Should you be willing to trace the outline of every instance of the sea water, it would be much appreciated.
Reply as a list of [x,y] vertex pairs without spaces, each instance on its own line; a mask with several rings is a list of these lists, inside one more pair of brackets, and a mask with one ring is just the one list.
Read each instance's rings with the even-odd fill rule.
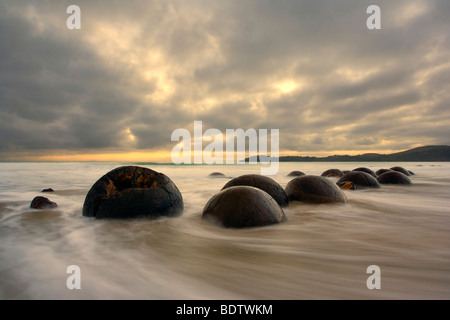
[[[384,185],[379,189],[344,191],[349,203],[316,205],[293,202],[284,210],[288,221],[276,225],[246,229],[224,229],[202,220],[201,215],[206,202],[232,178],[240,175],[260,172],[259,165],[201,165],[137,164],[163,173],[170,177],[182,193],[185,208],[182,216],[177,218],[116,220],[112,219],[99,220],[82,216],[82,207],[86,194],[95,181],[110,170],[129,163],[0,163],[0,299],[450,299],[450,163],[382,163],[319,163],[315,162],[281,163],[278,174],[271,177],[283,187],[293,178],[285,176],[296,169],[317,176],[330,167],[348,170],[363,166],[375,170],[400,165],[417,174],[411,177],[412,185]],[[38,194],[58,203],[58,208],[50,210],[29,209],[31,200]],[[379,265],[381,289],[368,290],[366,269],[372,265]],[[69,265],[79,265],[81,289],[69,290],[66,285]],[[223,172],[225,177],[207,177],[211,172]],[[40,193],[44,188],[53,188],[55,193]]]

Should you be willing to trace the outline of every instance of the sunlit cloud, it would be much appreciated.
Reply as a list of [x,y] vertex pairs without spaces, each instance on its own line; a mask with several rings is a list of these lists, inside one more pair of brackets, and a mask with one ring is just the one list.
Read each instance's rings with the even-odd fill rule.
[[430,5],[432,2],[424,0],[418,0],[414,1],[410,1],[402,5],[400,10],[396,13],[396,25],[399,27],[405,27],[412,22],[428,13],[430,9]]
[[294,81],[290,80],[286,80],[288,81],[285,81],[275,84],[275,87],[281,91],[283,93],[289,93],[295,90],[298,86],[298,84]]

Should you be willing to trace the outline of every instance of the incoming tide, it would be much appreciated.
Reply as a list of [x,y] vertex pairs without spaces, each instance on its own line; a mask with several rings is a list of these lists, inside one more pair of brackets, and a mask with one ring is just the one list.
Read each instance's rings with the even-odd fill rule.
[[[280,224],[250,229],[224,229],[201,220],[202,211],[208,200],[232,178],[240,175],[259,172],[259,165],[188,165],[136,164],[164,173],[172,179],[182,193],[185,208],[182,216],[177,218],[117,220],[87,218],[82,216],[82,206],[87,192],[96,180],[112,169],[129,163],[81,163],[0,163],[0,299],[450,299],[450,163],[421,162],[389,163],[380,162],[362,163],[281,163],[278,175],[270,176],[284,188],[291,179],[287,174],[296,169],[315,176],[330,168],[348,170],[364,166],[375,170],[399,165],[416,173],[410,186],[382,185],[381,189],[345,191],[349,203],[316,205],[293,202],[285,210],[287,221]],[[66,268],[75,264],[81,269],[81,290],[68,290]],[[369,265],[378,265],[381,271],[381,289],[369,290],[365,284],[369,275],[366,271]],[[38,195],[47,197],[58,204],[58,208],[50,210],[29,209],[31,200]],[[208,174],[216,171],[224,173],[225,177],[209,178]],[[53,188],[55,193],[39,193],[44,188]]]

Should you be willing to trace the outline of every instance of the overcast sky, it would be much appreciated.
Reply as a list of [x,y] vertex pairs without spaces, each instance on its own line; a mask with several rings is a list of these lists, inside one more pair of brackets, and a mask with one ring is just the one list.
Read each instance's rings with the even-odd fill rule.
[[[178,128],[192,129],[194,120],[203,120],[203,129],[279,129],[281,154],[306,155],[352,154],[373,151],[387,152],[432,144],[450,144],[450,0],[367,1],[351,0],[270,0],[90,1],[24,1],[1,0],[0,8],[0,160],[43,159],[41,156],[130,153],[170,153],[175,143],[170,140],[172,131]],[[366,7],[375,3],[381,7],[381,30],[368,30]],[[81,7],[81,30],[68,30],[66,9],[72,3]]]

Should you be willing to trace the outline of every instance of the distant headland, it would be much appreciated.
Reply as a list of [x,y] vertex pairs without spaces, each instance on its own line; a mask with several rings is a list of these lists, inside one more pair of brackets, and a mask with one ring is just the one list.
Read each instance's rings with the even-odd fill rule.
[[[279,162],[387,162],[391,161],[412,162],[422,161],[429,162],[441,162],[450,161],[450,146],[446,145],[433,145],[431,146],[423,146],[400,152],[389,154],[368,153],[364,154],[351,156],[352,155],[335,155],[324,157],[302,156],[285,156],[279,157]],[[264,156],[248,157],[243,161],[247,162],[255,160],[259,162],[261,158],[264,161],[267,157],[267,161],[271,158]]]

